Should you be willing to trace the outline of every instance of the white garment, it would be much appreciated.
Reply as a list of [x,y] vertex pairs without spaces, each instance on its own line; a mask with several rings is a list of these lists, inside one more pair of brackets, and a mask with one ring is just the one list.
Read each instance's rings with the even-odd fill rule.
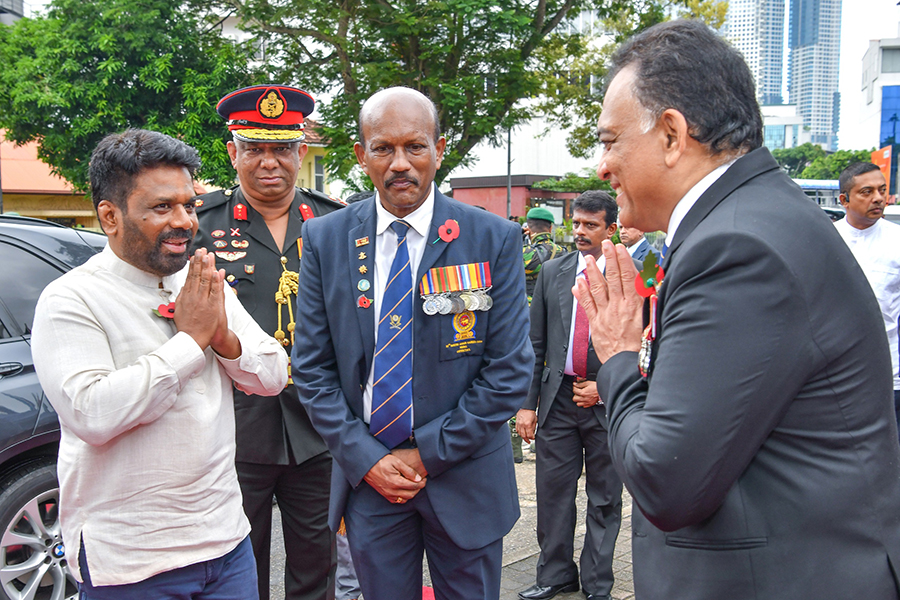
[[209,347],[203,352],[189,334],[177,332],[173,320],[156,316],[151,310],[175,300],[185,280],[188,268],[162,279],[126,263],[108,248],[52,283],[43,292],[37,305],[32,337],[34,365],[46,395],[58,414],[61,428],[58,468],[60,484],[60,514],[68,564],[80,580],[78,565],[79,540],[83,538],[93,585],[105,586],[134,583],[163,572],[223,556],[236,547],[250,532],[234,467],[235,434],[232,379],[250,394],[275,395],[286,386],[288,359],[280,344],[261,330],[231,292],[225,295],[229,326],[241,341],[242,355],[232,361],[219,356]]
[[[570,325],[566,362],[564,372],[566,375],[575,376],[573,368],[573,360],[572,356],[574,340],[576,315],[577,313],[577,298],[573,293],[572,317]],[[585,277],[586,262],[583,254],[579,253],[577,261],[575,281]],[[597,266],[602,274],[605,270],[605,256],[601,255],[596,261]]]
[[[377,344],[378,326],[382,300],[392,264],[397,250],[397,237],[390,225],[399,219],[382,206],[377,191],[374,200],[376,208],[376,233],[373,284],[371,290],[373,302],[371,307],[375,328],[375,340]],[[416,292],[418,267],[424,253],[428,234],[430,230],[434,208],[434,184],[428,196],[417,209],[402,219],[411,226],[405,238],[410,260],[410,269],[413,279],[414,295]],[[364,422],[370,422],[374,373],[374,360],[373,360],[363,394],[364,412]],[[412,316],[414,324],[417,317],[415,309]],[[415,362],[415,351],[411,354]]]
[[676,205],[670,217],[667,228],[666,245],[670,246],[677,230],[686,215],[703,194],[724,174],[737,159],[731,161],[721,165],[710,172],[694,185],[683,197]]
[[875,294],[881,309],[891,353],[894,385],[894,390],[900,390],[900,377],[897,372],[900,367],[900,356],[898,356],[898,318],[900,318],[900,226],[883,219],[878,219],[874,225],[862,230],[854,228],[845,218],[835,223],[836,229],[847,244],[863,270]]

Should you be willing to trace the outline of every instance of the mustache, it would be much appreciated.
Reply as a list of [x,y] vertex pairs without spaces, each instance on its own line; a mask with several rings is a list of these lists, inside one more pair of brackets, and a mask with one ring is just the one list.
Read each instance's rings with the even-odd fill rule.
[[419,181],[413,177],[409,177],[405,175],[397,175],[386,180],[385,185],[387,187],[397,182],[407,182],[417,186],[419,185]]
[[591,243],[591,239],[581,236],[577,236],[574,238],[574,242],[578,243],[579,242],[587,243]]
[[157,240],[157,246],[161,245],[162,243],[171,239],[187,239],[189,245],[194,239],[194,232],[190,229],[185,229],[181,230],[171,229],[160,234]]

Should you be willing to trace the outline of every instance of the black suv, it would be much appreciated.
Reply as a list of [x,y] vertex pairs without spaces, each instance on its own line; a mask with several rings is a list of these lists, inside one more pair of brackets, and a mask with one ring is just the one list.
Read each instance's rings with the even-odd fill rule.
[[74,599],[78,592],[67,567],[58,516],[58,490],[56,463],[60,433],[56,413],[44,395],[34,370],[31,354],[30,336],[36,302],[44,287],[67,271],[85,262],[106,245],[106,236],[85,230],[77,230],[36,219],[0,214],[0,598],[9,600]]

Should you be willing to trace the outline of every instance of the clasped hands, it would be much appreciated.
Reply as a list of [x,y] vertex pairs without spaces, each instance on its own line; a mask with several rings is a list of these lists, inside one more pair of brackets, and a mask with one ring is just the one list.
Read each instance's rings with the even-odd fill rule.
[[590,283],[582,278],[577,280],[572,290],[579,303],[584,309],[590,325],[592,344],[601,363],[605,363],[618,352],[640,350],[643,325],[642,316],[643,300],[635,288],[635,280],[638,274],[628,250],[622,245],[614,245],[607,240],[602,242],[602,250],[606,261],[605,276],[598,268],[593,256],[585,255],[587,277]]
[[401,504],[413,498],[419,491],[425,487],[427,474],[418,449],[395,449],[380,459],[365,476],[364,480],[390,502]]
[[191,258],[187,278],[175,302],[174,322],[178,331],[189,334],[203,350],[209,346],[219,355],[228,359],[238,358],[241,354],[241,347],[239,339],[228,327],[224,298],[224,270],[216,270],[214,255],[201,248],[197,250]]

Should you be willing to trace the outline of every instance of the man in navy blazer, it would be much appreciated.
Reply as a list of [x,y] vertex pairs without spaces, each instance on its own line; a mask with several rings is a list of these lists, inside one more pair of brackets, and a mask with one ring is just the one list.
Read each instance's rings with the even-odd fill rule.
[[[520,515],[507,423],[528,393],[534,357],[530,343],[519,228],[505,220],[447,198],[432,183],[445,148],[434,106],[424,95],[407,88],[389,88],[369,97],[361,112],[357,159],[378,190],[376,196],[304,225],[297,314],[313,315],[297,327],[292,373],[301,400],[334,457],[330,521],[336,530],[343,517],[364,597],[370,600],[403,600],[421,597],[423,550],[426,554],[437,598],[499,598],[502,539]],[[379,311],[392,263],[405,242],[412,276],[412,419],[410,436],[392,449],[373,435],[369,426],[374,411],[373,368]],[[392,223],[400,217],[405,222],[403,238]]]
[[660,256],[658,251],[650,245],[645,236],[643,231],[637,228],[620,226],[619,233],[621,242],[628,250],[633,259],[641,263],[643,262],[648,253],[652,253],[656,258],[658,264],[660,260]]
[[622,46],[613,59],[597,133],[605,147],[597,173],[616,189],[622,225],[667,232],[668,250],[659,273],[640,283],[641,290],[656,290],[650,327],[643,328],[635,269],[625,248],[604,242],[607,283],[588,257],[591,290],[579,281],[579,300],[591,320],[592,340],[599,359],[598,389],[607,406],[611,459],[638,507],[632,519],[634,590],[641,600],[785,600],[831,598],[897,599],[900,568],[900,448],[894,416],[890,355],[878,304],[861,269],[823,212],[794,185],[762,145],[762,121],[750,71],[738,51],[700,22],[672,21],[649,28]]

